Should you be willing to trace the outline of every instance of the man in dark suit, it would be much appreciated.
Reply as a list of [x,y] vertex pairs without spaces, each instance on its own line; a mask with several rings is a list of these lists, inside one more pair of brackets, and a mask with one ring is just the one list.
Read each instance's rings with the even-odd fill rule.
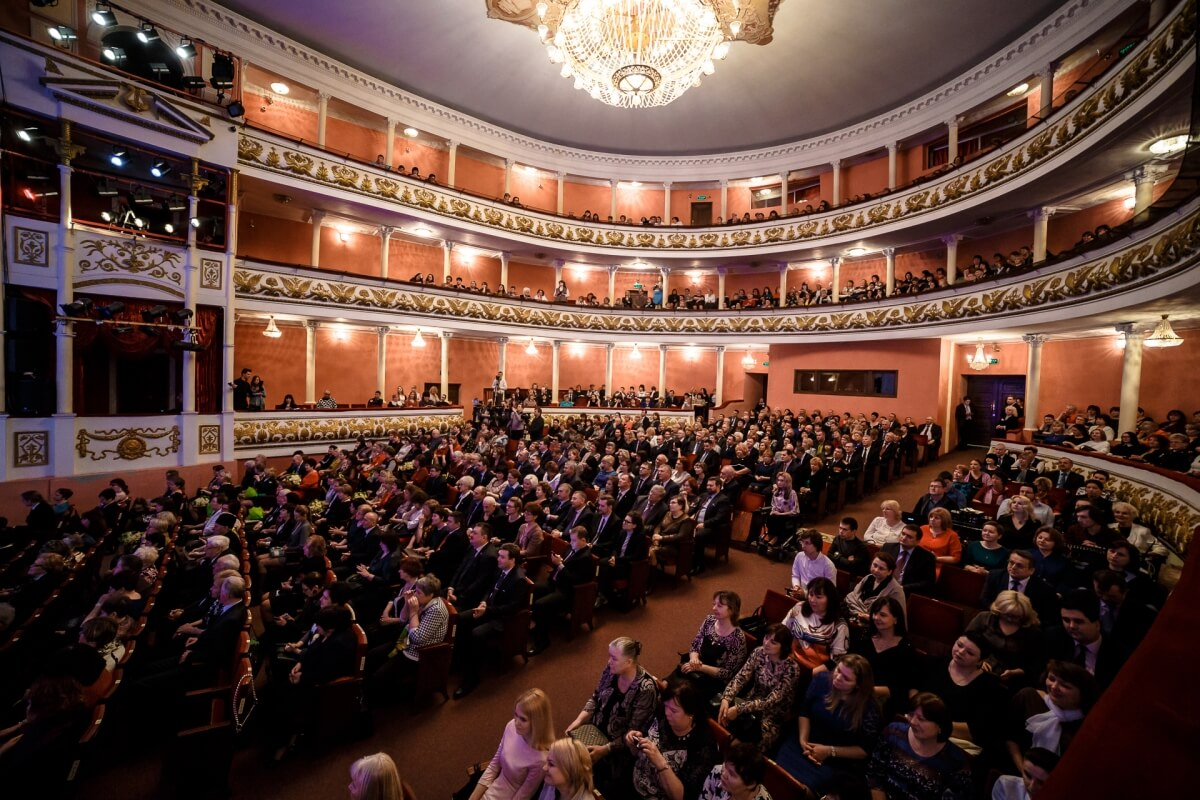
[[560,515],[554,529],[563,536],[567,536],[572,528],[581,525],[591,530],[595,524],[594,515],[588,503],[587,494],[580,489],[571,493],[570,507]]
[[906,524],[901,531],[898,543],[885,544],[882,549],[896,559],[895,574],[905,592],[929,594],[936,583],[936,559],[931,553],[918,545],[921,534],[920,526],[913,524]]
[[[486,658],[488,639],[503,632],[506,621],[529,603],[529,585],[520,567],[520,550],[516,545],[509,543],[500,546],[494,557],[493,579],[490,588],[473,608],[465,601],[460,607],[467,609],[459,614],[457,623],[456,648],[461,655],[459,659],[463,669],[463,681],[453,695],[455,699],[462,699],[479,684],[479,665]],[[487,531],[482,541],[486,542],[491,531]]]
[[541,440],[545,431],[545,420],[542,414],[541,408],[535,408],[534,414],[528,425],[527,430],[529,438],[532,442],[537,442]]
[[486,595],[493,582],[497,566],[497,549],[488,543],[491,536],[491,527],[485,523],[480,523],[472,527],[468,535],[469,547],[452,578],[447,593],[448,598],[457,608],[468,609],[474,608]]
[[636,497],[643,497],[647,495],[650,489],[655,483],[653,475],[653,466],[652,462],[644,461],[639,465],[637,477],[633,481],[633,490]]
[[597,500],[597,510],[594,516],[595,531],[589,531],[589,540],[595,543],[590,547],[598,557],[603,558],[610,554],[617,546],[620,535],[622,517],[615,510],[615,500],[611,495],[603,494]]
[[634,509],[642,518],[644,528],[649,534],[659,524],[667,512],[666,491],[662,486],[652,485],[645,497],[639,497]]
[[1103,635],[1118,641],[1126,652],[1132,652],[1141,642],[1155,621],[1156,612],[1153,607],[1130,596],[1129,585],[1124,574],[1108,569],[1097,571],[1093,578],[1093,586],[1100,602],[1100,621]]
[[926,437],[926,460],[932,460],[937,457],[942,441],[942,427],[935,423],[932,416],[927,416],[924,422],[919,427],[917,431],[918,434]]
[[458,512],[448,512],[440,508],[430,516],[433,529],[428,542],[428,550],[420,548],[419,553],[425,554],[427,571],[437,576],[444,586],[449,586],[453,577],[470,546],[468,535],[462,528],[463,516]]
[[1065,456],[1057,459],[1056,469],[1044,473],[1054,484],[1056,488],[1064,489],[1070,495],[1074,495],[1084,483],[1084,476],[1073,471],[1073,460]]
[[597,602],[603,604],[615,598],[613,583],[618,580],[628,580],[632,562],[648,557],[649,540],[643,531],[640,516],[636,510],[622,516],[621,537],[613,554],[607,559],[600,562],[599,579],[601,596]]
[[728,497],[724,494],[718,478],[711,477],[706,480],[706,493],[697,500],[695,513],[696,525],[694,529],[695,545],[693,574],[700,574],[707,569],[705,546],[728,538],[731,533],[733,507]]
[[971,403],[971,397],[965,396],[955,409],[955,416],[957,436],[957,449],[965,449],[970,443],[971,436],[976,423],[977,413]]
[[29,510],[25,523],[29,530],[40,538],[45,538],[54,533],[57,527],[57,517],[52,506],[48,504],[39,492],[31,490],[21,493],[21,499],[23,503]]
[[622,517],[634,508],[637,498],[633,488],[633,483],[632,476],[627,473],[622,473],[618,475],[617,488],[617,493],[614,499],[613,511],[617,516]]
[[532,633],[532,645],[528,653],[532,656],[542,653],[550,644],[549,627],[557,617],[572,606],[576,586],[593,581],[596,577],[596,568],[592,549],[589,545],[588,531],[580,525],[570,531],[570,550],[564,557],[552,552],[550,557],[551,570],[546,584],[535,587],[532,611],[534,626]]
[[1006,568],[990,570],[980,597],[981,608],[988,609],[1002,590],[1014,590],[1026,595],[1040,619],[1054,620],[1058,613],[1058,604],[1057,595],[1053,588],[1042,579],[1034,576],[1035,562],[1032,554],[1027,551],[1015,550],[1010,553]]
[[1047,654],[1049,658],[1078,663],[1094,676],[1101,689],[1107,688],[1129,655],[1115,638],[1103,636],[1101,627],[1099,600],[1091,590],[1082,588],[1069,592],[1062,598],[1060,612],[1061,627],[1054,627],[1047,632]]
[[429,498],[435,500],[439,503],[443,503],[446,498],[448,490],[448,482],[442,471],[441,465],[435,462],[429,464],[425,485],[424,489]]

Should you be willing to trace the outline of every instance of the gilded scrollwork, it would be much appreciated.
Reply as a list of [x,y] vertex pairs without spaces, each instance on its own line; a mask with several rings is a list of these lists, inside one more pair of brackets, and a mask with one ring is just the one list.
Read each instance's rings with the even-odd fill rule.
[[182,254],[175,250],[150,245],[143,241],[118,239],[84,239],[78,247],[89,257],[78,261],[78,270],[80,274],[94,271],[136,274],[173,283],[182,286],[182,274],[178,266],[182,259]]
[[[178,426],[167,428],[145,428],[141,427],[91,431],[79,430],[76,437],[76,448],[79,458],[98,461],[113,457],[120,460],[137,460],[143,458],[167,456],[178,452],[180,445],[180,430]],[[113,443],[94,447],[95,443]]]
[[37,467],[49,465],[50,457],[50,434],[46,431],[15,431],[13,435],[13,462],[15,467]]
[[443,428],[463,424],[462,409],[448,409],[444,412],[432,411],[418,415],[403,415],[372,417],[325,415],[316,417],[297,414],[286,419],[270,419],[238,418],[234,424],[234,447],[243,450],[279,444],[299,446],[312,445],[324,446],[331,443],[354,441],[359,435],[371,438],[385,437],[394,432],[411,433],[420,428]]

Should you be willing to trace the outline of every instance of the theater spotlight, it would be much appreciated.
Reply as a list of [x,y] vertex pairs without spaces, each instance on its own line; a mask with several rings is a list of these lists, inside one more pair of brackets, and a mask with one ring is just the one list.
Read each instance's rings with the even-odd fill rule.
[[163,228],[164,232],[168,234],[174,234],[175,230],[174,225],[169,222],[163,224]]
[[75,30],[66,25],[48,26],[48,34],[53,40],[61,46],[65,46],[78,37]]
[[138,40],[144,44],[148,44],[152,42],[157,41],[160,37],[156,29],[151,23],[144,22],[140,24],[139,29],[136,35]]
[[126,59],[126,54],[122,47],[110,46],[103,47],[102,52],[103,56],[108,60],[115,63],[120,63]]
[[154,177],[162,177],[170,171],[170,166],[164,159],[155,159],[150,170]]
[[35,126],[28,126],[26,127],[18,128],[16,132],[17,137],[22,141],[30,144],[38,134],[39,129]]
[[182,59],[193,58],[196,54],[196,49],[191,39],[184,37],[175,49],[176,54]]
[[60,307],[63,312],[64,316],[75,318],[84,318],[85,319],[94,302],[89,298],[80,298],[72,302],[60,305]]
[[181,350],[196,352],[204,351],[204,347],[197,341],[198,337],[198,330],[191,328],[184,329],[182,340],[175,342],[174,346]]
[[96,3],[96,6],[91,15],[92,20],[97,24],[104,27],[110,27],[116,24],[117,20],[115,14],[108,3],[102,0]]
[[139,205],[146,205],[153,202],[153,197],[143,188],[138,188],[133,193],[131,198],[133,203]]
[[226,109],[228,116],[232,119],[236,119],[245,115],[245,106],[239,101],[236,100],[229,103]]
[[214,53],[210,74],[210,85],[215,89],[220,90],[233,88],[234,68],[233,61],[230,55],[222,53]]
[[194,316],[194,312],[190,309],[185,308],[174,311],[170,314],[171,318],[175,321],[182,324],[186,323],[190,319]]
[[199,76],[185,76],[182,80],[182,85],[185,90],[190,91],[196,91],[203,90],[207,85],[204,79]]
[[101,197],[109,197],[118,195],[118,191],[107,178],[98,179],[96,191],[97,195]]
[[119,167],[123,167],[126,162],[127,151],[125,149],[118,147],[114,147],[110,159],[110,163],[114,166]]
[[183,198],[177,195],[174,195],[164,202],[164,207],[171,212],[176,212],[186,210],[188,204],[183,199]]
[[120,313],[126,308],[126,304],[122,301],[112,301],[106,305],[97,308],[97,318],[104,320],[110,320],[116,315]]

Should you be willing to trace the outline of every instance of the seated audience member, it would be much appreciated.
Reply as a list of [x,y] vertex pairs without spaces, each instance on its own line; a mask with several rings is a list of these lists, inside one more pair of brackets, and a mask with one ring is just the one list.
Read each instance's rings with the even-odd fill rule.
[[1023,765],[1020,776],[1004,775],[999,777],[993,787],[991,800],[1029,800],[1039,793],[1059,760],[1058,756],[1043,748],[1033,747],[1023,755]]
[[35,558],[26,571],[24,579],[5,589],[0,589],[0,599],[13,607],[15,614],[14,623],[18,625],[43,604],[67,577],[67,564],[62,555],[52,552],[41,552]]
[[837,535],[830,544],[827,555],[836,568],[844,571],[855,577],[867,575],[871,561],[870,553],[864,541],[858,537],[858,524],[855,518],[847,516],[840,520]]
[[1120,574],[1125,578],[1130,599],[1135,602],[1149,605],[1156,609],[1162,606],[1162,593],[1159,587],[1142,572],[1140,554],[1127,540],[1116,540],[1106,550],[1106,561],[1109,569]]
[[532,797],[543,780],[546,755],[554,740],[552,711],[549,697],[539,688],[524,691],[517,699],[512,717],[506,725],[498,748],[471,795],[471,800],[505,800],[509,798]]
[[867,625],[870,619],[870,609],[879,597],[894,597],[900,605],[903,616],[906,605],[905,594],[895,575],[895,558],[890,554],[880,550],[872,559],[868,575],[861,579],[846,596],[844,603],[846,614],[849,622],[860,625]]
[[[474,608],[464,604],[458,616],[456,639],[456,658],[463,667],[463,680],[454,694],[455,699],[461,699],[475,689],[480,679],[480,664],[487,657],[489,639],[503,632],[507,619],[528,605],[529,590],[528,583],[520,566],[520,551],[512,543],[503,545],[497,550],[493,585]],[[484,529],[487,524],[481,523],[476,529]]]
[[962,557],[962,544],[957,532],[953,530],[950,512],[943,508],[934,508],[929,512],[927,525],[922,526],[919,546],[929,551],[936,558],[935,574],[939,575],[943,564],[959,565]]
[[652,565],[660,566],[673,563],[678,559],[679,549],[683,541],[692,541],[695,523],[687,514],[687,499],[677,495],[670,497],[667,503],[668,510],[651,536],[651,545],[649,549],[649,558]]
[[1033,555],[1035,564],[1035,576],[1044,581],[1059,593],[1064,592],[1076,585],[1074,568],[1066,554],[1067,549],[1065,539],[1054,527],[1041,527],[1035,537],[1033,550],[1028,551]]
[[895,722],[885,728],[871,757],[868,769],[869,783],[875,796],[895,800],[964,800],[971,796],[972,778],[968,756],[950,740],[953,722],[945,703],[936,695],[922,693],[913,698],[912,709],[904,722]]
[[1085,717],[1098,699],[1099,691],[1095,679],[1084,667],[1072,662],[1053,660],[1047,665],[1044,676],[1037,686],[1024,688],[1013,697],[1006,741],[1006,748],[1018,773],[1024,768],[1023,754],[1031,747],[1039,747],[1061,756],[1082,726]]
[[685,797],[698,797],[706,779],[720,758],[714,735],[707,724],[708,700],[690,681],[677,681],[669,684],[663,701],[651,720],[647,730],[630,730],[625,736],[625,745],[634,756],[631,786],[627,783],[622,791],[604,791],[607,797],[639,797],[651,800]]
[[867,543],[881,547],[887,544],[892,544],[899,541],[900,533],[905,523],[901,518],[901,511],[899,503],[894,500],[885,500],[881,505],[881,516],[874,518],[863,535],[863,540]]
[[822,535],[817,530],[806,530],[799,535],[800,552],[794,557],[791,573],[791,593],[794,597],[803,598],[805,589],[810,582],[818,577],[836,581],[836,568],[830,558],[822,552],[824,543]]
[[596,568],[589,543],[589,534],[586,528],[577,526],[570,531],[570,549],[564,557],[552,552],[550,557],[551,567],[550,573],[545,582],[535,586],[532,610],[533,627],[529,655],[541,654],[549,645],[550,641],[549,629],[552,623],[562,614],[571,608],[576,587],[596,579]]
[[1027,596],[1015,591],[1007,590],[1001,592],[986,612],[976,615],[967,627],[967,631],[980,633],[988,643],[991,654],[983,663],[984,669],[998,676],[1005,685],[1011,687],[1026,685],[1034,678],[1044,660],[1044,639],[1039,618]]
[[13,725],[0,731],[0,774],[4,775],[6,797],[46,797],[49,776],[65,776],[70,765],[74,746],[89,721],[80,684],[72,676],[47,676],[37,678],[25,693],[24,716]]
[[792,474],[782,470],[775,478],[775,487],[771,494],[771,500],[769,510],[765,520],[766,529],[761,540],[768,549],[766,554],[772,554],[772,549],[779,546],[793,531],[800,512],[800,504],[798,496],[792,486]]
[[1028,597],[1038,615],[1054,619],[1057,612],[1057,596],[1054,589],[1035,575],[1035,558],[1028,550],[1015,550],[1010,553],[1005,568],[990,571],[980,596],[980,607],[989,608],[1001,591],[1008,590],[1016,591]]
[[921,535],[921,528],[914,524],[905,524],[902,528],[898,542],[885,545],[881,551],[890,554],[896,562],[895,576],[906,593],[929,593],[936,583],[936,561],[932,553],[918,545]]
[[1109,526],[1123,538],[1129,541],[1146,559],[1161,560],[1167,558],[1168,552],[1166,547],[1150,530],[1147,526],[1136,523],[1138,513],[1136,508],[1131,504],[1126,502],[1117,502],[1112,504],[1112,514],[1114,521]]
[[909,692],[916,684],[920,666],[918,654],[908,639],[904,605],[896,598],[889,595],[875,599],[871,606],[867,625],[852,636],[850,651],[866,658],[870,664],[875,678],[875,693],[888,718],[896,717],[907,707]]
[[1031,498],[1019,495],[1008,499],[1007,513],[1001,513],[998,521],[1001,527],[1001,545],[1010,550],[1028,550],[1032,548],[1037,529],[1044,525],[1034,514]]
[[935,508],[942,508],[948,511],[954,509],[956,506],[946,492],[949,481],[939,477],[929,481],[928,492],[918,499],[912,511],[912,516],[919,520],[927,519],[931,511]]
[[350,782],[348,789],[351,800],[412,800],[415,796],[410,787],[401,779],[393,759],[385,753],[380,752],[360,758],[351,765],[350,772]]
[[1060,605],[1061,627],[1049,628],[1046,645],[1046,652],[1050,659],[1073,662],[1081,665],[1094,677],[1100,690],[1106,688],[1113,680],[1129,654],[1117,638],[1103,636],[1100,615],[1100,601],[1092,590],[1082,588],[1071,591],[1064,596]]
[[565,737],[552,742],[546,756],[545,773],[542,790],[536,800],[590,800],[594,799],[593,767],[587,747],[582,743],[569,737]]
[[964,550],[961,566],[968,571],[985,574],[994,569],[1002,568],[1006,563],[1010,551],[999,543],[1002,535],[1000,523],[993,519],[988,519],[981,524],[980,540],[969,542]]
[[1101,630],[1104,635],[1118,640],[1126,652],[1131,652],[1139,645],[1154,622],[1156,615],[1155,609],[1135,598],[1131,599],[1124,575],[1110,569],[1096,571],[1093,577],[1093,588],[1100,601],[1100,614]]
[[760,748],[740,741],[732,744],[727,751],[724,762],[715,766],[705,781],[699,796],[705,800],[732,800],[743,798],[750,800],[770,800],[771,796],[761,784],[766,773],[766,761]]
[[415,674],[421,657],[421,648],[444,641],[449,619],[449,611],[441,596],[441,583],[435,575],[424,575],[416,580],[413,589],[404,594],[403,603],[396,617],[400,629],[394,640],[389,628],[383,628],[381,638],[385,641],[369,650],[367,662],[368,680],[367,688],[368,696],[375,700],[383,699],[390,692],[392,683]]
[[814,675],[801,702],[797,734],[784,739],[776,761],[791,775],[814,791],[823,794],[847,778],[861,780],[865,779],[867,763],[882,725],[882,716],[874,689],[874,677],[870,664],[861,655],[847,654],[837,659],[832,669]]
[[791,654],[793,639],[790,629],[780,623],[772,623],[766,628],[761,645],[754,650],[723,692],[717,718],[718,723],[731,732],[738,741],[756,743],[764,752],[772,752],[786,722],[789,718],[801,670]]
[[793,652],[799,662],[810,670],[847,652],[849,641],[849,628],[841,613],[839,593],[834,582],[826,577],[813,578],[805,588],[804,598],[789,610],[782,621],[791,631],[794,637]]
[[705,617],[692,641],[686,656],[681,655],[681,663],[672,674],[672,678],[689,680],[695,684],[703,697],[710,698],[722,691],[742,666],[747,656],[746,634],[737,624],[741,607],[740,597],[734,592],[718,591],[713,596],[712,613]]
[[959,636],[952,646],[950,656],[930,660],[918,678],[916,691],[932,693],[942,698],[948,708],[952,722],[951,739],[968,754],[977,756],[985,749],[991,750],[999,744],[1001,737],[999,730],[1006,695],[997,677],[982,667],[991,654],[990,646],[982,633],[968,632]]

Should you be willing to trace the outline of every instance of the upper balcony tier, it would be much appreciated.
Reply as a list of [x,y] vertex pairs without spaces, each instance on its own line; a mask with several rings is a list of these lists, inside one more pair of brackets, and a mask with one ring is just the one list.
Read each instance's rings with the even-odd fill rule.
[[1115,70],[1070,101],[1048,123],[1032,129],[985,156],[934,179],[851,206],[730,227],[648,227],[588,222],[521,208],[337,156],[316,147],[257,130],[243,129],[237,154],[250,191],[284,191],[311,207],[332,209],[351,218],[497,250],[546,250],[579,263],[607,264],[627,258],[656,258],[684,267],[743,262],[750,258],[829,258],[850,247],[882,249],[969,228],[980,218],[1002,219],[1063,201],[1082,189],[1113,184],[1152,158],[1146,147],[1165,130],[1185,131],[1190,111],[1191,70],[1195,60],[1195,5],[1190,1]]

